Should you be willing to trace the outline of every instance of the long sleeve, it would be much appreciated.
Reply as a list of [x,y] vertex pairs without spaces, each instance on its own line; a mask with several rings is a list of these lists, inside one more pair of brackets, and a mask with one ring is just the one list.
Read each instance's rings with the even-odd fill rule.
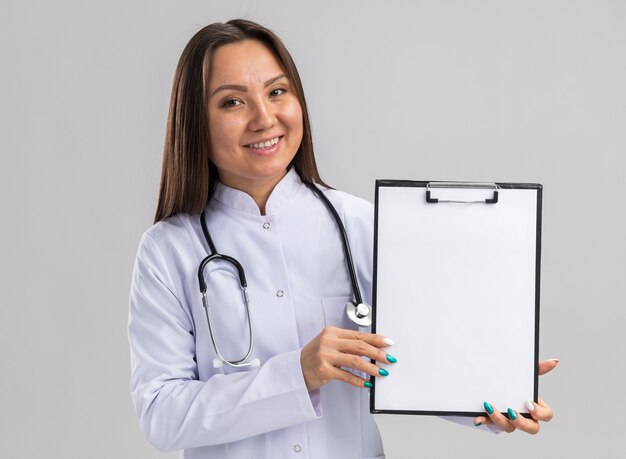
[[131,393],[142,431],[153,445],[161,451],[228,443],[315,419],[320,417],[306,388],[300,365],[300,349],[273,355],[260,368],[229,374],[214,374],[205,381],[199,381],[195,352],[194,324],[190,314],[179,299],[165,259],[154,240],[146,233],[139,247],[131,287],[129,323],[129,339],[131,350]]

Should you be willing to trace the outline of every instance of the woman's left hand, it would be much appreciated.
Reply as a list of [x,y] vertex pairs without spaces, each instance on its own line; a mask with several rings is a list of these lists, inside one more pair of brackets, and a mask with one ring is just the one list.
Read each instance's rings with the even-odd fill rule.
[[[553,412],[551,408],[540,399],[536,403],[529,401],[526,402],[526,406],[530,413],[531,419],[523,417],[509,407],[508,411],[509,417],[504,416],[497,407],[485,402],[485,409],[487,412],[487,416],[480,416],[474,419],[474,425],[488,424],[494,424],[500,427],[505,432],[510,433],[518,429],[531,434],[539,433],[540,427],[539,421],[547,422],[551,420],[553,416]],[[543,375],[554,369],[558,365],[558,360],[555,359],[539,362],[539,375]]]

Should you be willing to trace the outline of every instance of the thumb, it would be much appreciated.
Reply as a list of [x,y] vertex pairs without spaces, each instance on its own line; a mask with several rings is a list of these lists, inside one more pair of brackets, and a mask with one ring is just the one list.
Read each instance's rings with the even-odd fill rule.
[[540,361],[538,365],[538,373],[539,375],[543,375],[549,372],[555,368],[559,362],[559,359],[548,359],[550,360]]

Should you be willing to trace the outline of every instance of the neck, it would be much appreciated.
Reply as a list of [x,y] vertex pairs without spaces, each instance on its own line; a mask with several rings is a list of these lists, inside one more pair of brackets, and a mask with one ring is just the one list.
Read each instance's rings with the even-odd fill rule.
[[266,206],[268,199],[272,192],[274,187],[270,189],[246,190],[242,190],[251,196],[257,205],[259,209],[261,215],[266,215]]
[[261,215],[266,215],[266,206],[268,199],[275,187],[287,173],[287,169],[284,172],[268,179],[260,180],[230,179],[232,178],[220,176],[220,180],[223,184],[232,188],[237,189],[246,193],[252,197],[259,209]]

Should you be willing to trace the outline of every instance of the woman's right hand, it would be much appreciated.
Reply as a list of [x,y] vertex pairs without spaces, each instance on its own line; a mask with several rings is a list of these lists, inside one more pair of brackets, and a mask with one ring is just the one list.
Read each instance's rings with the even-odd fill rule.
[[341,368],[341,367],[353,369],[375,376],[386,376],[390,374],[387,370],[360,358],[364,357],[389,364],[398,361],[382,349],[394,344],[393,340],[380,335],[367,333],[328,326],[302,349],[300,359],[303,373],[307,388],[310,391],[317,389],[331,380],[339,380],[357,387],[370,387],[369,381]]

